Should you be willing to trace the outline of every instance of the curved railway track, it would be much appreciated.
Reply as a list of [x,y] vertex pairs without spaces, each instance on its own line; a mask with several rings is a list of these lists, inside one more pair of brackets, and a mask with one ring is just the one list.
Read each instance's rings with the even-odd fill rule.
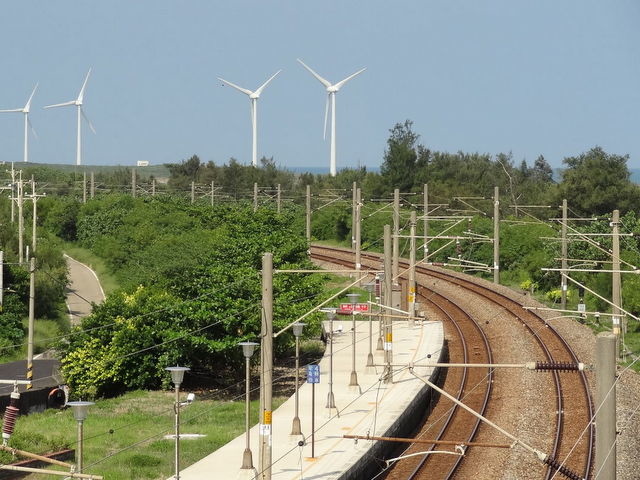
[[[450,295],[442,294],[456,287],[462,288],[470,302],[480,301],[499,306],[512,320],[524,328],[528,340],[533,343],[547,362],[577,363],[578,360],[570,347],[555,330],[540,317],[516,301],[480,280],[430,266],[416,266],[416,275],[418,286],[417,292],[423,302],[440,311],[440,318],[446,318],[451,362],[490,363],[492,338],[484,333],[481,324],[466,312],[462,302],[453,302]],[[545,452],[578,476],[569,478],[589,478],[592,465],[594,434],[591,424],[592,406],[587,379],[584,372],[568,373],[555,371],[550,373],[553,380],[554,436]],[[454,478],[463,458],[444,455],[427,454],[420,457],[412,457],[398,462],[398,476],[394,473],[388,478],[407,479],[429,478],[445,479]],[[457,440],[473,441],[478,430],[489,427],[476,425],[475,418],[466,413],[468,426],[474,425],[464,434],[455,430],[456,418],[464,418],[451,405],[441,406],[441,400],[425,424],[429,438],[446,439],[447,432]],[[471,397],[466,398],[473,384],[477,389],[482,382],[478,375],[486,377],[492,372],[478,368],[449,370],[444,389],[450,393],[455,392],[476,411],[483,412],[490,397],[490,382],[485,381],[483,404],[474,403]],[[349,250],[326,247],[312,246],[311,257],[327,262],[353,266],[353,254]],[[381,255],[362,253],[362,268],[379,268]],[[564,477],[553,466],[549,466],[543,476],[547,480]],[[424,444],[417,448],[421,451],[436,451],[436,446],[426,449]],[[469,351],[486,353],[470,357]],[[436,425],[443,437],[435,436]],[[417,465],[417,458],[422,458],[423,467]],[[428,476],[421,477],[423,471],[429,471]],[[408,264],[401,262],[401,268],[407,268]],[[435,289],[436,282],[443,284]]]

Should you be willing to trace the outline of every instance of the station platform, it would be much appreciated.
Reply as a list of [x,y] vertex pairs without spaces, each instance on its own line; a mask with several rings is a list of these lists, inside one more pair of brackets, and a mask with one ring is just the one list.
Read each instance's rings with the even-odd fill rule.
[[[333,391],[337,410],[326,408],[329,389],[329,374],[330,362],[328,345],[320,366],[320,383],[315,384],[315,433],[312,443],[312,384],[304,383],[299,390],[299,415],[303,436],[290,436],[295,410],[295,402],[293,396],[272,413],[272,461],[271,478],[275,480],[292,480],[311,479],[318,480],[370,478],[364,474],[371,466],[374,456],[379,456],[381,445],[374,441],[343,439],[344,434],[377,436],[394,435],[407,423],[414,423],[412,410],[419,398],[422,403],[427,389],[424,383],[412,375],[405,366],[412,362],[437,362],[443,350],[444,334],[441,322],[427,321],[410,326],[407,321],[394,321],[393,332],[393,383],[383,383],[382,378],[384,350],[377,350],[378,322],[373,321],[372,351],[376,367],[366,367],[369,350],[369,321],[364,319],[356,321],[356,369],[359,387],[349,386],[352,363],[352,351],[351,318],[343,317],[333,322]],[[259,433],[257,424],[249,431],[254,470],[241,469],[247,436],[241,435],[201,460],[182,470],[180,480],[254,479],[260,480],[258,452]],[[414,372],[424,378],[434,377],[433,369],[415,367]],[[300,375],[304,379],[303,368]]]

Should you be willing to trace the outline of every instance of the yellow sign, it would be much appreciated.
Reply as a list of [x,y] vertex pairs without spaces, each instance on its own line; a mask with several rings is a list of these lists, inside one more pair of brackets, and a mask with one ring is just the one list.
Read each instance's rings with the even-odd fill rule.
[[272,423],[272,411],[266,411],[265,409],[264,414],[264,422],[262,423],[269,425]]
[[392,333],[387,333],[386,336],[386,341],[388,342],[392,342]]

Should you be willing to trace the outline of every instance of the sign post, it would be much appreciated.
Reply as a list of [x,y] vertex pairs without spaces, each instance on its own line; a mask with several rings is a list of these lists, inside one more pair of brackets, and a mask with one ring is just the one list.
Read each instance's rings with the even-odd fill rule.
[[311,458],[314,458],[315,454],[314,449],[315,417],[315,384],[320,382],[320,369],[319,365],[315,364],[307,365],[307,383],[311,383],[312,387],[312,402],[311,425]]

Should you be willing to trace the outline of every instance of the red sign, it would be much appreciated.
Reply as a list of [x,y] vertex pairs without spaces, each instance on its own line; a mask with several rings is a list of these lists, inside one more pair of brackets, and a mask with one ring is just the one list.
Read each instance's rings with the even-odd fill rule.
[[356,312],[369,312],[369,304],[363,303],[352,304],[350,303],[343,303],[341,304],[340,305],[340,310],[351,313],[355,311]]

